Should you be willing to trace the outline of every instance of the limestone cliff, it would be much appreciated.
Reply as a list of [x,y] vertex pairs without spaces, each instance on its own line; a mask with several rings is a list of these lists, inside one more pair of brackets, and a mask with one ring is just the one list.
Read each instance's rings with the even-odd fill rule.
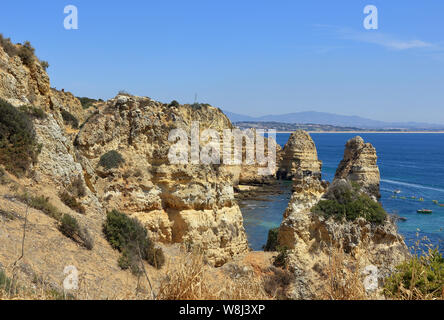
[[295,179],[301,180],[303,176],[311,176],[320,178],[321,174],[322,162],[318,160],[317,151],[314,142],[308,133],[302,130],[299,130],[292,133],[288,141],[281,152],[281,159],[279,165],[278,174],[278,178],[290,180]]
[[[183,129],[189,136],[193,121],[199,122],[200,131],[211,128],[220,131],[231,128],[231,124],[227,117],[218,109],[207,105],[198,107],[187,106],[170,106],[147,98],[127,95],[119,95],[114,99],[110,100],[105,107],[89,118],[79,133],[75,143],[82,156],[82,162],[90,182],[103,205],[108,209],[115,208],[138,218],[145,224],[152,237],[166,243],[185,243],[200,247],[214,265],[221,265],[235,254],[246,252],[248,247],[241,212],[234,199],[233,184],[233,175],[230,169],[223,165],[178,164],[174,165],[169,163],[168,152],[173,143],[168,140],[171,129]],[[119,151],[125,162],[123,167],[107,170],[99,165],[100,157],[111,150]]]
[[343,160],[340,163],[335,175],[335,179],[346,179],[358,183],[366,193],[378,199],[380,198],[380,192],[379,188],[380,184],[380,173],[377,164],[377,156],[375,148],[369,143],[365,143],[361,137],[357,136],[346,143]]
[[0,97],[13,105],[33,105],[48,110],[50,103],[50,83],[48,75],[38,61],[29,66],[24,64],[19,56],[17,55],[10,57],[0,45]]
[[[41,184],[48,183],[54,184],[59,188],[66,187],[82,173],[82,166],[77,162],[74,148],[64,129],[64,125],[60,110],[69,106],[57,98],[58,92],[50,89],[49,77],[37,58],[32,56],[33,64],[25,64],[18,55],[9,56],[0,45],[0,97],[14,106],[30,105],[42,109],[47,114],[43,119],[34,119],[37,142],[42,146],[37,162],[33,168],[33,176],[36,182]],[[93,199],[87,198],[90,203]]]
[[[280,227],[278,237],[279,244],[290,249],[289,260],[289,265],[297,277],[291,297],[297,299],[309,299],[316,298],[317,294],[323,287],[328,276],[325,272],[328,268],[335,251],[339,249],[344,251],[350,261],[355,261],[359,268],[364,269],[369,266],[377,271],[378,286],[382,285],[382,280],[401,262],[408,256],[408,251],[403,239],[398,233],[395,222],[389,216],[381,225],[371,223],[362,218],[352,221],[340,221],[311,212],[311,208],[322,198],[327,189],[326,184],[315,178],[309,177],[303,185],[298,179],[294,181],[294,191]],[[347,143],[345,161],[341,162],[336,179],[331,187],[341,183],[348,183],[338,178],[341,174],[350,173],[347,177],[365,188],[366,192],[371,185],[372,194],[379,193],[379,172],[376,162],[376,151],[371,145],[363,143],[362,139],[355,138]]]

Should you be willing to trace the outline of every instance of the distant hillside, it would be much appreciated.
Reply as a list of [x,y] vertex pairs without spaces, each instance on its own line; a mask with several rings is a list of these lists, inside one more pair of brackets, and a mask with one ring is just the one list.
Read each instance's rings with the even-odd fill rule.
[[232,122],[272,122],[279,123],[302,124],[314,124],[334,126],[339,127],[384,130],[396,129],[413,130],[435,130],[444,129],[444,125],[415,122],[386,122],[364,118],[356,116],[347,116],[329,113],[309,111],[307,112],[301,112],[278,115],[270,115],[258,117],[254,117],[228,112],[223,112],[229,117]]
[[327,125],[311,124],[293,124],[277,122],[262,122],[244,121],[239,122],[234,122],[235,126],[241,129],[247,129],[251,128],[268,130],[266,129],[273,129],[277,131],[286,132],[290,132],[298,130],[303,130],[312,132],[315,131],[341,132],[345,132],[350,131],[350,132],[363,131],[364,129],[357,128],[351,127],[343,127]]

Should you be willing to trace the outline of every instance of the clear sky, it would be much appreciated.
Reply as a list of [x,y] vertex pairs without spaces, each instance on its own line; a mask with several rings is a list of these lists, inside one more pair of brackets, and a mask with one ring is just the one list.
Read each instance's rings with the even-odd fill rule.
[[[49,73],[53,87],[71,91],[76,95],[107,99],[113,97],[120,90],[166,102],[175,99],[182,103],[193,102],[197,92],[199,102],[206,102],[229,111],[252,115],[279,114],[310,110],[362,116],[385,121],[423,121],[444,124],[444,0],[364,0],[339,0],[271,1],[249,0],[163,1],[41,0],[37,1],[15,0],[2,2],[0,10],[0,32],[18,42],[29,40],[36,48],[37,55],[50,63]],[[376,5],[379,15],[379,30],[367,30],[363,27],[364,7],[369,4]],[[77,6],[79,15],[79,30],[64,30],[64,7],[70,4]]]

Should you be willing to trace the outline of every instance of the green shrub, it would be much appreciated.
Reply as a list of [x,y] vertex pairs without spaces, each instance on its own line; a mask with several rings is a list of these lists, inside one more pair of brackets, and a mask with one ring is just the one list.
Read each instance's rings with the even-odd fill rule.
[[76,198],[71,195],[66,191],[65,191],[60,194],[60,198],[63,203],[70,208],[75,211],[79,213],[84,214],[86,213],[86,211],[83,205],[76,200]]
[[180,105],[178,101],[174,100],[167,106],[172,107],[179,107]]
[[25,113],[29,115],[30,117],[38,119],[46,119],[47,117],[46,113],[40,108],[39,108],[32,106],[20,106],[19,109],[22,113]]
[[119,260],[119,265],[125,269],[131,268],[131,269],[135,274],[139,269],[138,262],[141,258],[157,268],[161,268],[165,261],[162,249],[156,248],[153,242],[148,238],[146,229],[141,224],[138,220],[131,218],[124,214],[116,210],[112,210],[114,211],[108,212],[106,222],[104,223],[103,230],[105,237],[114,249],[118,250],[123,254]]
[[101,156],[99,163],[99,165],[103,167],[108,170],[113,168],[117,168],[122,164],[125,162],[123,158],[120,153],[114,150],[112,150]]
[[42,67],[45,71],[49,68],[49,63],[46,61],[42,60],[41,62],[40,60],[40,63]]
[[330,187],[325,196],[326,200],[319,201],[318,204],[311,209],[312,212],[325,216],[326,218],[333,217],[338,220],[344,219],[348,221],[353,221],[360,217],[372,223],[381,224],[385,221],[387,214],[380,203],[374,201],[366,194],[359,190],[359,186],[348,183],[336,183]]
[[87,109],[91,107],[93,104],[93,103],[97,102],[97,100],[86,97],[77,97],[77,98],[80,102],[82,105],[83,109]]
[[4,38],[2,34],[0,34],[0,45],[8,55],[8,56],[12,57],[17,55],[18,51],[17,47],[13,44],[10,38]]
[[21,58],[22,62],[27,66],[30,67],[34,64],[35,58],[35,49],[34,49],[29,41],[26,41],[24,44],[19,47],[17,55]]
[[264,247],[264,251],[277,251],[278,243],[278,236],[279,228],[274,228],[269,230],[267,242],[265,246]]
[[19,195],[18,194],[18,199],[26,204],[27,203],[30,207],[34,208],[43,212],[47,215],[57,220],[60,220],[62,216],[61,212],[54,206],[49,202],[49,198],[42,196],[32,196],[26,193],[23,194]]
[[288,264],[288,259],[289,251],[287,247],[285,246],[282,247],[280,246],[277,247],[278,255],[275,257],[274,258],[273,265],[276,267],[286,268]]
[[78,222],[77,219],[70,215],[64,214],[61,220],[60,224],[59,229],[64,235],[73,240],[84,245],[85,249],[92,250],[93,246],[93,240],[90,234],[86,228],[82,228]]
[[82,179],[82,175],[80,173],[71,183],[68,187],[67,190],[72,194],[77,197],[81,198],[85,196],[86,196],[86,189]]
[[77,220],[73,217],[67,214],[64,214],[61,220],[60,229],[61,232],[66,236],[70,238],[75,239],[75,236],[79,234],[80,230],[80,226]]
[[428,253],[421,256],[415,255],[410,259],[397,266],[395,272],[385,280],[384,289],[384,293],[388,298],[401,299],[444,299],[444,259],[438,249],[429,249]]
[[79,128],[79,123],[77,118],[69,112],[65,110],[62,109],[61,112],[62,117],[64,121],[65,125],[70,125],[72,128],[77,129]]
[[0,164],[4,165],[6,170],[19,177],[25,174],[31,164],[35,162],[42,146],[37,145],[33,123],[29,115],[20,111],[5,101],[0,99]]

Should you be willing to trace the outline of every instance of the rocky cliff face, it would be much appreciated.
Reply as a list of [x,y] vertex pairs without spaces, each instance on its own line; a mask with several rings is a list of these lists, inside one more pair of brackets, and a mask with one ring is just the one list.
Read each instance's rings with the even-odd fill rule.
[[[316,297],[318,292],[322,289],[329,274],[325,273],[336,249],[345,252],[349,261],[353,261],[363,269],[369,267],[377,271],[378,285],[382,286],[382,280],[401,262],[408,256],[408,250],[402,237],[398,234],[395,222],[389,216],[384,223],[377,225],[360,218],[354,221],[338,221],[333,218],[326,218],[314,213],[310,210],[322,197],[327,190],[327,185],[318,179],[310,177],[303,185],[296,179],[293,194],[279,229],[278,240],[279,244],[290,249],[289,260],[290,267],[298,277],[291,297],[297,299],[311,299]],[[345,182],[338,177],[344,176],[362,186],[364,191],[371,191],[372,195],[379,194],[379,170],[376,164],[376,151],[370,144],[366,144],[359,138],[355,138],[347,143],[344,159],[339,166],[334,183]]]
[[20,57],[16,56],[10,57],[0,45],[0,97],[13,105],[32,105],[44,108],[46,111],[49,107],[50,103],[50,82],[47,74],[38,61],[37,61],[31,66],[24,65]]
[[[199,121],[200,131],[211,128],[220,131],[231,128],[230,120],[218,109],[210,106],[195,108],[188,106],[169,106],[145,97],[137,97],[126,95],[119,95],[89,119],[78,134],[75,144],[82,156],[82,162],[90,182],[103,205],[109,210],[115,208],[138,218],[145,224],[152,237],[165,243],[185,243],[199,247],[205,251],[210,262],[216,265],[221,265],[234,255],[247,251],[247,242],[240,210],[234,200],[233,183],[234,176],[230,168],[220,165],[187,164],[179,165],[170,164],[167,153],[174,142],[168,140],[171,129],[183,129],[189,136],[193,121]],[[118,151],[126,161],[122,167],[109,170],[105,170],[99,163],[101,156],[112,150]]]
[[69,108],[68,104],[58,98],[59,94],[56,90],[51,90],[49,78],[39,61],[34,57],[35,61],[30,65],[25,65],[18,56],[9,57],[0,45],[0,97],[16,107],[24,105],[31,105],[40,108],[46,112],[46,117],[43,119],[34,119],[34,124],[38,143],[42,146],[37,162],[33,168],[34,174],[34,178],[37,183],[48,183],[55,184],[58,188],[62,188],[68,185],[82,173],[82,167],[76,160],[75,150],[64,129],[64,125],[60,110],[64,108]]
[[357,136],[346,143],[343,160],[340,163],[335,175],[335,179],[345,179],[359,184],[365,192],[376,199],[380,199],[380,173],[377,164],[377,156],[375,148],[369,143],[365,143],[361,137]]

